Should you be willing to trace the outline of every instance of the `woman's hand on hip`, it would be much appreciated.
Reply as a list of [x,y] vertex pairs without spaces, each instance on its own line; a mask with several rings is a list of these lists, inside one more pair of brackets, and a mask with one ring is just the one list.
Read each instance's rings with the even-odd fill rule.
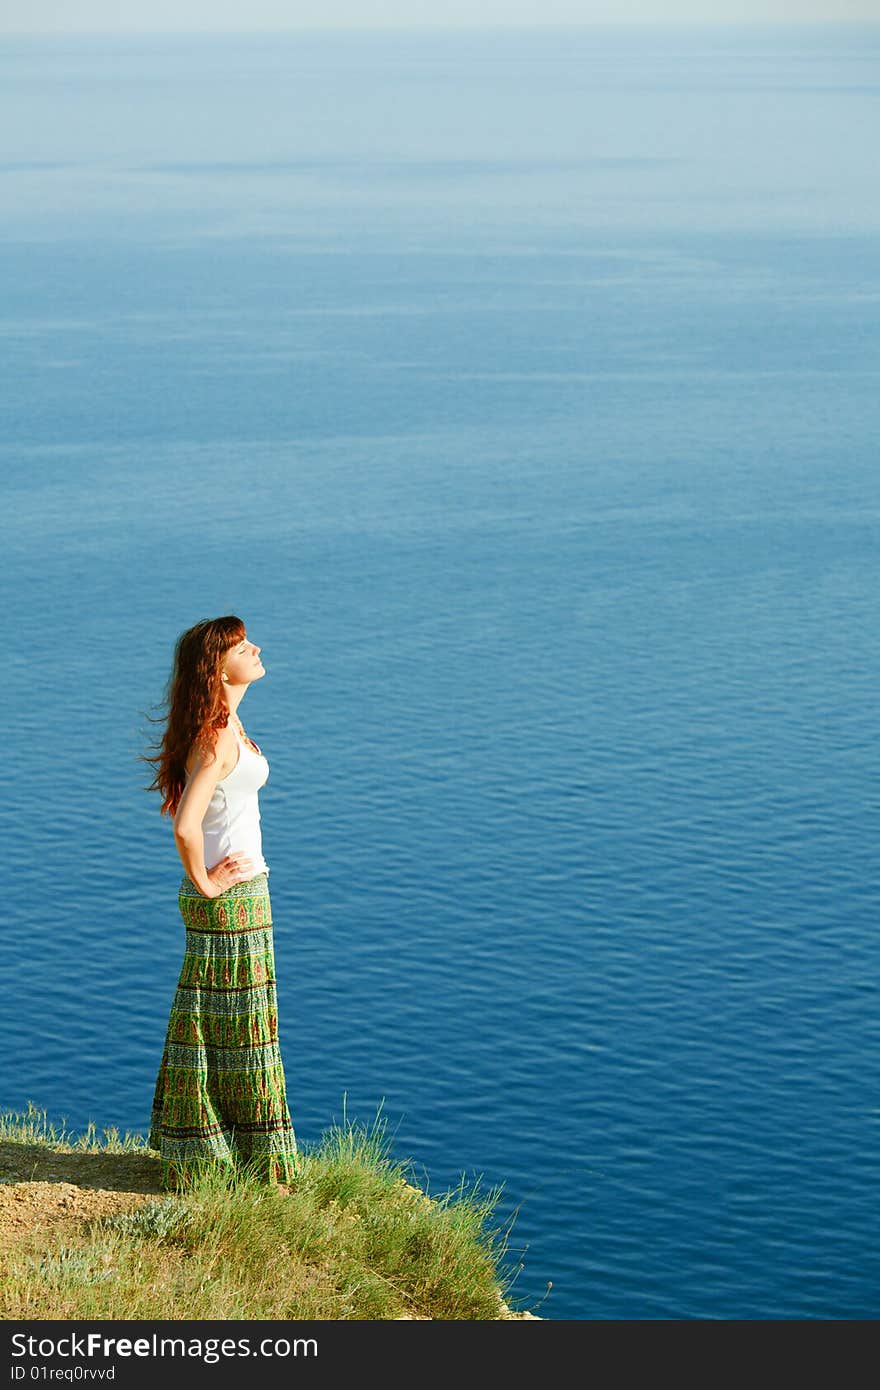
[[254,877],[254,869],[253,862],[247,855],[233,853],[226,857],[208,871],[207,876],[214,891],[205,896],[215,897],[226,891],[233,886]]

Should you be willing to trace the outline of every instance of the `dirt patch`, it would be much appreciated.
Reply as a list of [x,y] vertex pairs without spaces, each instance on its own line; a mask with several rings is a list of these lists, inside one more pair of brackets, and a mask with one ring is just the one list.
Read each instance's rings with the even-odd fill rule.
[[104,1152],[64,1151],[40,1146],[0,1140],[0,1183],[19,1182],[55,1182],[71,1184],[84,1190],[97,1189],[156,1194],[161,1191],[161,1162],[158,1157],[138,1152],[113,1154]]
[[50,1150],[41,1146],[0,1141],[0,1246],[22,1248],[51,1230],[73,1228],[85,1221],[131,1209],[161,1192],[161,1160],[138,1153],[113,1154]]

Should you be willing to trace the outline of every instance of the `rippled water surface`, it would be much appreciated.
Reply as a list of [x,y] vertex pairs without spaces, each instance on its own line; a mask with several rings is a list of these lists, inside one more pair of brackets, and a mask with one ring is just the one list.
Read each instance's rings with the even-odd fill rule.
[[344,1111],[369,1123],[382,1105],[395,1148],[437,1192],[474,1176],[504,1188],[518,1296],[554,1318],[865,1317],[879,1314],[877,921],[878,917],[878,334],[880,200],[873,171],[880,50],[877,29],[339,36],[230,39],[7,41],[0,47],[0,452],[7,589],[5,791],[0,806],[7,863],[2,1105],[144,1132],[182,948],[176,851],[139,764],[147,711],[161,696],[175,634],[203,615],[241,612],[269,670],[241,711],[272,763],[262,802],[275,919],[282,1041],[294,1121],[307,1142]]

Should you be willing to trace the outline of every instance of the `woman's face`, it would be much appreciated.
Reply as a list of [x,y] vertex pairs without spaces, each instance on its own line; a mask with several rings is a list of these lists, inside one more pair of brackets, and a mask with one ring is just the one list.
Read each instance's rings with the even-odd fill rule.
[[245,637],[231,647],[226,654],[222,669],[230,685],[247,685],[265,675],[265,669],[260,659],[260,647]]

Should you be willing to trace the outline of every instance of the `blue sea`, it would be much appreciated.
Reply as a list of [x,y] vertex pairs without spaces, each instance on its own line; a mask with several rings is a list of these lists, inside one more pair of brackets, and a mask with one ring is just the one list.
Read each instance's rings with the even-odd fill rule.
[[7,845],[0,1106],[144,1134],[184,940],[176,899],[181,867],[139,755],[145,751],[179,631],[202,617],[240,613],[268,668],[240,710],[272,766],[261,801],[275,922],[281,1041],[295,1128],[306,1145],[339,1119],[386,1120],[392,1149],[435,1194],[460,1183],[501,1186],[514,1298],[549,1319],[850,1319],[880,1315],[880,1032],[876,944],[880,899],[880,610],[880,187],[876,175],[880,29],[851,26],[16,38],[0,42],[0,462],[5,589],[3,842]]

